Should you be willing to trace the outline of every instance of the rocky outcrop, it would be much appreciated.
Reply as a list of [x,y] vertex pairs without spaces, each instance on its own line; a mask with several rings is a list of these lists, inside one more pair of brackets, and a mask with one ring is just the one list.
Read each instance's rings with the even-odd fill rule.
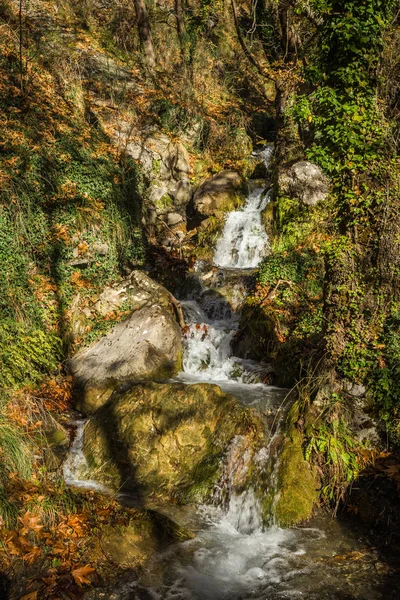
[[167,290],[153,281],[144,273],[134,272],[126,283],[115,288],[107,288],[100,297],[96,306],[97,310],[104,315],[128,299],[134,310],[129,317],[115,326],[110,332],[93,345],[82,350],[69,361],[69,368],[74,378],[78,409],[85,413],[90,413],[106,402],[116,387],[122,382],[133,381],[168,379],[180,370],[182,357],[181,328],[177,320],[181,314],[179,304]]
[[157,235],[163,237],[174,234],[174,231],[186,231],[186,208],[192,196],[192,189],[190,181],[191,168],[189,155],[184,145],[179,141],[173,141],[165,134],[155,131],[134,131],[128,122],[117,122],[115,126],[115,141],[122,150],[136,161],[140,162],[145,176],[149,183],[146,193],[143,215],[144,223],[148,228],[150,235]]
[[[251,482],[256,485],[256,475],[250,465],[263,441],[264,427],[259,417],[250,409],[243,407],[238,401],[215,385],[206,384],[186,385],[182,383],[157,384],[150,383],[135,385],[125,392],[116,392],[108,402],[90,418],[84,433],[84,452],[91,470],[91,475],[112,489],[135,493],[145,504],[150,499],[164,501],[173,498],[182,504],[205,501],[211,497],[217,482],[226,489],[229,480],[229,492],[244,489]],[[240,448],[240,457],[227,469],[225,464],[227,457],[235,455],[234,448]]]
[[111,563],[120,567],[129,568],[141,566],[156,552],[172,543],[180,542],[195,537],[192,533],[180,526],[163,514],[153,510],[136,511],[131,518],[128,526],[103,525],[98,532],[97,541],[94,552],[99,551],[106,555]]
[[329,179],[323,172],[320,167],[308,161],[299,161],[287,169],[281,169],[278,183],[280,196],[285,196],[297,198],[305,205],[309,206],[313,206],[325,200],[329,193]]
[[222,171],[206,181],[198,188],[193,197],[194,207],[196,211],[205,217],[234,209],[243,203],[246,194],[241,176],[236,171]]

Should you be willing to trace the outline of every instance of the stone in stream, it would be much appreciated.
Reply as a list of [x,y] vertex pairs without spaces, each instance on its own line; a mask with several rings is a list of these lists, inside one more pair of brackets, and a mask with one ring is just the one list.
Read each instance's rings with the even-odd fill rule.
[[[114,394],[107,403],[90,418],[85,428],[83,450],[90,469],[88,476],[93,477],[110,488],[127,494],[132,493],[137,497],[140,503],[174,501],[182,504],[201,503],[211,499],[213,492],[219,488],[218,500],[224,502],[224,493],[240,492],[250,485],[262,487],[262,469],[257,474],[257,452],[266,444],[263,422],[254,410],[242,406],[238,400],[223,391],[216,385],[204,384],[189,385],[181,383],[146,383],[134,385],[127,391]],[[227,469],[225,463],[228,456],[232,456],[232,447],[237,448],[234,454],[238,459]]]
[[125,381],[161,380],[171,378],[181,369],[182,357],[181,322],[178,323],[180,307],[174,297],[164,288],[142,273],[136,271],[132,274],[124,287],[106,290],[99,299],[97,310],[103,314],[121,304],[126,299],[130,300],[134,307],[132,314],[125,320],[117,324],[111,332],[89,347],[82,350],[69,361],[69,368],[74,378],[78,409],[85,414],[90,414],[106,402],[116,387]]

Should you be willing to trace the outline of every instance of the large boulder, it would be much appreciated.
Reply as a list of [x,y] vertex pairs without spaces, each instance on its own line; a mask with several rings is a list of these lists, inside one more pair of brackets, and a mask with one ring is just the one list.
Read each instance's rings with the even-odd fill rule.
[[220,490],[219,500],[224,501],[224,494],[244,490],[250,483],[257,486],[256,464],[261,464],[256,455],[264,443],[264,424],[253,410],[242,406],[237,400],[214,385],[208,384],[187,385],[182,383],[148,383],[135,385],[127,391],[115,392],[111,399],[90,418],[85,428],[83,450],[89,466],[88,477],[95,478],[112,489],[134,494],[145,504],[151,501],[169,501],[173,499],[183,504],[207,501],[216,490]]
[[125,381],[163,380],[172,377],[181,369],[182,357],[181,326],[183,322],[178,323],[181,312],[180,306],[170,293],[143,273],[134,272],[129,279],[121,286],[106,289],[98,300],[97,309],[103,315],[128,301],[133,310],[129,317],[115,326],[109,333],[91,346],[83,349],[69,361],[69,368],[74,378],[78,409],[87,414],[94,412],[100,406],[106,402],[116,387]]
[[325,200],[329,193],[329,179],[323,172],[320,167],[308,161],[300,161],[293,164],[288,170],[281,170],[278,184],[281,195],[298,198],[304,205],[313,206]]
[[224,211],[232,210],[240,206],[243,202],[246,195],[243,180],[237,172],[233,171],[223,171],[208,179],[197,189],[193,197],[194,207],[197,212],[204,216],[214,215]]

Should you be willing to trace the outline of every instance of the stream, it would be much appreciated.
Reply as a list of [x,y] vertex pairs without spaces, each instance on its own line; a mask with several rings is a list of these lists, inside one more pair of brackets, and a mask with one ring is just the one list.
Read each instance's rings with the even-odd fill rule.
[[[226,506],[197,506],[195,518],[185,515],[186,525],[198,532],[193,539],[170,546],[153,557],[139,580],[125,580],[109,592],[88,593],[87,598],[104,598],[127,600],[265,600],[300,598],[324,600],[371,600],[399,598],[400,592],[390,567],[366,538],[364,533],[342,521],[320,516],[303,527],[283,529],[276,524],[272,513],[268,526],[263,525],[256,494],[250,489],[240,495],[231,494]],[[240,304],[245,298],[247,280],[269,250],[268,238],[262,225],[262,212],[270,199],[264,188],[253,186],[244,207],[228,215],[214,254],[214,265],[197,264],[182,303],[187,325],[184,331],[184,355],[183,370],[177,379],[186,383],[204,382],[215,383],[235,396],[244,404],[258,408],[270,422],[271,442],[266,452],[271,454],[270,459],[277,464],[276,445],[281,414],[288,392],[266,384],[269,366],[234,356],[231,343],[239,327]],[[78,436],[64,471],[68,483],[94,487],[96,482],[77,482],[74,473],[81,456]],[[262,155],[267,167],[272,157],[272,148],[267,148]],[[276,468],[271,471],[271,487],[279,494],[274,476]],[[230,288],[229,302],[223,291]]]

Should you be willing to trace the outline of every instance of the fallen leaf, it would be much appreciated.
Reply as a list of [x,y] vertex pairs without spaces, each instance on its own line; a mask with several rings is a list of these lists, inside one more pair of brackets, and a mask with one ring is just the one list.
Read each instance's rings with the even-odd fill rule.
[[33,591],[21,597],[20,600],[36,600],[38,597],[38,593],[37,591]]
[[95,569],[89,566],[90,565],[85,565],[85,566],[75,569],[71,572],[76,584],[80,586],[84,584],[90,585],[91,583],[90,578],[89,580],[87,576],[95,572]]
[[43,525],[40,524],[40,517],[36,517],[29,511],[27,511],[24,516],[19,518],[20,521],[23,525],[22,533],[23,535],[27,533],[32,530],[38,532],[43,529]]

